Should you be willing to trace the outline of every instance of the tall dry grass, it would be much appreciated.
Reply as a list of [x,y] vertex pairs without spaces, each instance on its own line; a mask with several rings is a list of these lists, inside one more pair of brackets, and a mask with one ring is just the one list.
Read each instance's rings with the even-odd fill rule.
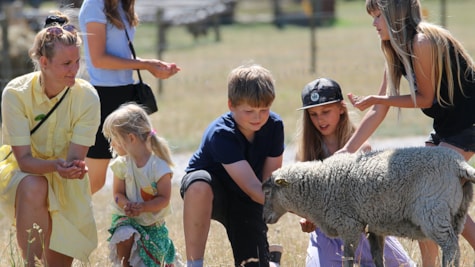
[[[285,247],[281,262],[281,266],[286,267],[300,267],[305,266],[306,251],[308,239],[308,234],[301,232],[298,220],[300,219],[296,215],[286,214],[281,218],[277,224],[269,225],[269,230],[268,235],[270,244],[281,244]],[[85,264],[75,261],[73,266],[92,266],[101,267],[110,266],[108,245],[106,240],[109,236],[107,230],[110,225],[110,203],[113,201],[110,187],[106,187],[94,195],[93,199],[96,222],[97,222],[99,243],[97,248],[92,254],[90,258],[90,263]],[[213,221],[212,223],[207,245],[205,257],[206,261],[206,266],[215,267],[233,266],[233,260],[230,246],[223,227],[219,224]],[[173,209],[173,213],[167,218],[167,225],[169,229],[169,233],[179,253],[184,257],[185,251],[182,216],[182,200],[179,195],[178,186],[174,185],[173,188],[171,205]],[[21,266],[20,261],[19,253],[16,246],[14,233],[5,220],[0,221],[3,230],[0,234],[0,240],[4,240],[0,244],[0,266]],[[473,250],[463,238],[460,238],[461,254],[461,267],[472,266],[475,260],[475,255]],[[408,253],[415,262],[420,266],[421,263],[418,242],[406,239],[399,239]],[[474,208],[472,207],[469,213],[472,217],[475,216]],[[11,264],[12,260],[18,264]]]
[[[308,242],[308,234],[301,232],[299,222],[299,217],[288,213],[281,218],[277,224],[269,225],[269,230],[268,235],[270,244],[282,244],[284,247],[284,252],[282,257],[281,266],[286,267],[300,267],[305,266],[306,250]],[[109,266],[107,255],[109,253],[106,240],[108,236],[107,230],[110,224],[109,209],[109,204],[112,200],[111,191],[108,187],[98,192],[94,197],[96,221],[98,221],[99,247],[91,256],[91,266]],[[205,255],[206,262],[206,266],[222,267],[227,266],[233,266],[233,260],[230,246],[223,227],[219,224],[213,221],[210,232]],[[175,244],[179,253],[184,257],[185,251],[182,216],[182,200],[179,195],[178,186],[174,186],[172,196],[173,196],[171,204],[174,212],[168,217],[167,222],[171,237]],[[463,238],[460,238],[461,254],[461,267],[472,266],[475,260],[475,254],[473,250]],[[420,255],[417,241],[405,239],[399,239],[408,253],[416,263],[420,266]],[[473,206],[469,213],[474,217],[475,213]]]
[[[310,72],[309,29],[304,27],[288,26],[280,30],[266,23],[239,24],[221,27],[222,41],[215,44],[212,35],[194,42],[191,36],[182,28],[172,28],[168,33],[170,49],[164,53],[163,60],[175,62],[182,67],[182,72],[163,82],[164,92],[158,98],[160,111],[152,116],[157,131],[169,141],[175,152],[175,160],[184,161],[182,152],[188,153],[195,149],[207,124],[227,109],[226,78],[229,71],[238,65],[248,61],[254,61],[271,70],[276,80],[277,97],[272,109],[281,115],[286,125],[286,143],[291,145],[300,113],[294,110],[300,106],[300,91],[306,83],[318,77],[326,76],[337,80],[345,93],[350,92],[362,95],[375,93],[379,85],[384,63],[379,47],[378,37],[364,8],[364,1],[337,1],[337,21],[334,26],[317,29],[317,64],[315,73]],[[269,242],[283,244],[285,250],[282,260],[282,266],[304,266],[308,236],[300,231],[297,216],[287,214],[277,224],[269,226]],[[397,111],[392,111],[375,134],[375,138],[428,134],[432,123],[417,110],[404,110],[399,118]],[[475,51],[475,37],[473,33],[475,0],[450,0],[448,4],[448,27],[464,44],[472,55]],[[107,229],[110,223],[109,206],[112,200],[110,187],[106,187],[94,195],[95,217],[98,225],[99,245],[91,256],[91,262],[85,266],[108,266]],[[223,227],[213,222],[205,255],[208,266],[232,266],[232,256]],[[171,204],[174,211],[167,221],[171,236],[179,252],[184,255],[185,251],[182,222],[182,201],[174,184]],[[0,222],[3,230],[0,234],[0,266],[20,266],[20,264],[12,264],[10,260],[20,260],[15,247],[15,236],[10,232],[8,223],[3,218]],[[139,27],[135,44],[140,57],[154,57],[156,49],[156,28],[148,23]],[[475,258],[472,248],[461,237],[462,266],[472,266]],[[426,0],[422,3],[428,11],[430,21],[439,22],[439,0]],[[415,261],[421,263],[417,242],[401,239],[402,243]],[[247,11],[254,0],[241,0]],[[144,72],[146,81],[156,86],[157,82]],[[352,110],[357,120],[363,113]],[[475,215],[472,207],[470,214]],[[83,265],[75,262],[76,267]]]

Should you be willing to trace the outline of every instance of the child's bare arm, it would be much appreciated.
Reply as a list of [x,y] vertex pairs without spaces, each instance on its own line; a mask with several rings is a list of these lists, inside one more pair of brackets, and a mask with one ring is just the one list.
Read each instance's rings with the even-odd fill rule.
[[129,201],[126,196],[125,185],[125,181],[121,179],[114,175],[113,180],[113,194],[114,200],[118,207],[123,208]]
[[243,160],[230,164],[222,164],[230,176],[243,191],[254,201],[263,205],[264,201],[264,195],[262,191],[262,185],[255,174],[248,162]]
[[153,199],[146,201],[142,203],[140,212],[158,212],[169,205],[171,196],[171,187],[172,173],[168,173],[163,175],[157,183],[157,187],[158,193]]
[[125,215],[129,217],[133,217],[138,216],[136,205],[134,202],[130,202],[126,195],[125,185],[125,181],[115,176],[114,175],[113,186],[113,194],[114,200],[118,207],[119,207],[124,211]]
[[282,166],[283,159],[283,155],[281,155],[277,157],[267,157],[265,162],[264,164],[262,180],[263,179],[262,183],[263,182],[270,178],[272,172],[276,170]]

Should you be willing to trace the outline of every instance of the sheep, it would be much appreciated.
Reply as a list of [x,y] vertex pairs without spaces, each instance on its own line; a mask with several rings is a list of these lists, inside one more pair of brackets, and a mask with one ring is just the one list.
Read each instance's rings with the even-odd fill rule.
[[322,161],[302,162],[291,163],[273,172],[271,177],[261,185],[265,196],[263,211],[263,217],[266,223],[271,224],[276,223],[283,214],[290,212],[313,221],[327,236],[343,238],[345,266],[352,266],[355,248],[363,231],[368,235],[373,259],[376,266],[383,266],[384,237],[390,235],[420,240],[433,239],[442,249],[442,266],[458,266],[460,254],[458,240],[458,235],[462,231],[469,205],[472,199],[472,182],[475,182],[475,169],[470,166],[459,153],[451,149],[440,147],[412,147],[369,152],[365,154],[336,154]]

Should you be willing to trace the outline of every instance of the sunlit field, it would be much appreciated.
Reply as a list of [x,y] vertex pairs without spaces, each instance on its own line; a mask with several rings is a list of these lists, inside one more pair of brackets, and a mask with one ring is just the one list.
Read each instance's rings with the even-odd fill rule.
[[[301,105],[300,94],[304,85],[317,77],[329,77],[339,82],[345,94],[351,92],[358,95],[366,95],[376,93],[379,87],[384,65],[377,34],[361,0],[337,1],[337,19],[334,24],[317,28],[317,48],[315,72],[311,72],[310,30],[306,27],[286,25],[282,30],[265,21],[254,22],[253,2],[269,17],[271,12],[269,5],[263,5],[261,1],[243,0],[238,8],[237,18],[246,18],[246,22],[221,27],[221,42],[215,42],[212,32],[196,41],[183,27],[171,28],[168,33],[169,48],[163,55],[162,60],[176,63],[183,69],[177,75],[163,82],[163,93],[157,96],[159,111],[151,116],[158,134],[169,140],[178,166],[175,172],[172,199],[173,214],[168,217],[167,224],[178,251],[184,257],[185,251],[182,216],[182,201],[179,195],[177,182],[180,178],[190,154],[198,145],[205,127],[216,117],[227,110],[227,75],[232,68],[247,62],[255,62],[269,69],[274,74],[277,96],[271,108],[283,118],[285,124],[286,144],[292,148],[300,114],[296,109]],[[305,265],[308,234],[301,232],[297,216],[288,213],[276,225],[269,225],[269,243],[283,245],[282,267],[297,267]],[[427,135],[431,129],[431,121],[418,109],[400,111],[393,109],[371,140]],[[475,0],[449,0],[447,4],[447,27],[465,46],[469,53],[475,56],[474,16]],[[110,183],[93,197],[96,221],[98,226],[99,244],[86,265],[75,261],[75,266],[109,266],[107,241],[112,197]],[[213,221],[205,256],[206,266],[233,266],[233,261],[231,250],[223,227]],[[0,233],[0,266],[21,266],[13,229],[4,217],[0,222],[3,229]],[[137,32],[135,44],[139,57],[156,57],[156,26],[150,23],[143,23]],[[429,20],[440,23],[440,0],[427,0],[422,2]],[[475,253],[465,240],[460,238],[462,266],[474,266]],[[400,239],[409,254],[420,265],[420,257],[418,243],[412,240]],[[144,79],[158,92],[158,82],[147,73],[143,72]],[[353,119],[357,123],[364,113],[350,108]],[[393,139],[400,146],[404,146],[404,139]],[[407,93],[404,80],[403,93]],[[474,216],[473,206],[469,213]],[[292,10],[301,8],[292,5]]]

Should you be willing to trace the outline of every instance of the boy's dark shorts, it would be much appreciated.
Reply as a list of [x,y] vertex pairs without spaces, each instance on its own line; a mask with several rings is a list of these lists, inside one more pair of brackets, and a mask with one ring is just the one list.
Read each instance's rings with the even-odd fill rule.
[[213,203],[212,214],[211,218],[222,223],[226,228],[228,224],[228,220],[227,207],[229,200],[225,191],[225,189],[221,182],[217,179],[212,177],[210,173],[206,171],[202,170],[192,172],[188,173],[182,178],[181,183],[180,193],[183,199],[186,190],[189,186],[195,182],[200,181],[205,182],[211,186],[214,195],[213,199]]
[[188,187],[195,182],[200,181],[208,183],[211,187],[213,192],[213,196],[212,219],[220,222],[225,228],[232,248],[236,266],[240,266],[242,262],[250,258],[259,258],[259,262],[249,263],[243,266],[249,267],[254,266],[268,266],[268,263],[270,255],[268,250],[267,231],[268,229],[262,217],[263,207],[249,198],[243,198],[243,196],[226,188],[220,179],[203,170],[200,170],[188,173],[181,180],[180,194],[183,197]]
[[428,139],[424,142],[438,146],[442,142],[452,145],[465,151],[475,152],[475,126],[466,129],[455,135],[450,136],[445,138],[440,136],[435,132],[431,132]]
[[103,123],[108,115],[114,111],[121,105],[128,102],[132,101],[134,98],[134,89],[133,85],[125,85],[123,86],[108,87],[98,86],[94,86],[98,94],[100,99],[101,111],[101,120],[100,125],[96,133],[96,137],[95,144],[89,148],[88,152],[87,157],[91,158],[102,159],[109,159],[113,157],[109,149],[110,146],[108,140],[104,136],[102,132]]

